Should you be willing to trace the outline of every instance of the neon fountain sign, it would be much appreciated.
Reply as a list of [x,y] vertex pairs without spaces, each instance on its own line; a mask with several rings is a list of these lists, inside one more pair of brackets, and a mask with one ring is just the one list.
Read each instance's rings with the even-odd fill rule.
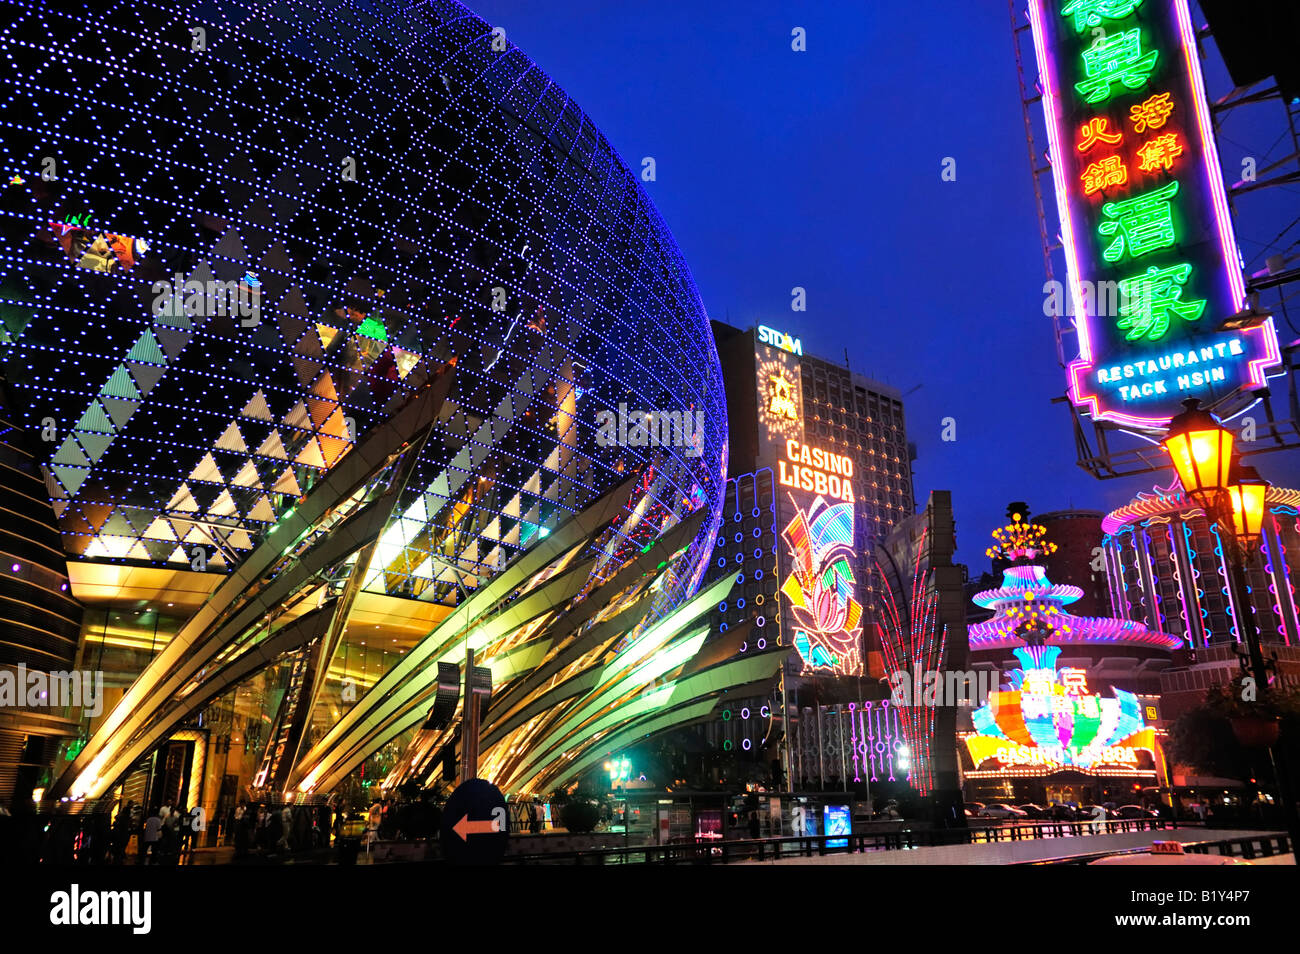
[[972,714],[974,732],[965,741],[977,773],[998,774],[1036,767],[1050,771],[1071,768],[1083,771],[1126,769],[1139,772],[1139,751],[1155,752],[1154,730],[1143,721],[1141,704],[1135,694],[1115,687],[1112,699],[1088,692],[1086,670],[1056,667],[1062,644],[1121,644],[1170,650],[1181,645],[1180,639],[1128,621],[1073,616],[1062,609],[1083,595],[1077,586],[1051,584],[1043,566],[1030,562],[1052,554],[1056,549],[1042,525],[1029,522],[1024,503],[1011,504],[1012,523],[995,531],[988,556],[1011,561],[999,587],[974,594],[974,603],[994,610],[994,618],[968,627],[971,651],[1012,648],[1022,667],[1010,672],[1010,689],[990,693],[987,703]]
[[1014,651],[1023,668],[1011,672],[1013,689],[991,693],[987,703],[972,714],[976,733],[965,740],[976,769],[991,760],[1000,767],[1041,766],[1056,769],[1074,767],[1083,770],[1110,767],[1138,768],[1138,751],[1155,752],[1154,730],[1143,721],[1141,704],[1133,693],[1113,688],[1113,699],[1088,693],[1084,670],[1055,667],[1060,647],[1021,647]]

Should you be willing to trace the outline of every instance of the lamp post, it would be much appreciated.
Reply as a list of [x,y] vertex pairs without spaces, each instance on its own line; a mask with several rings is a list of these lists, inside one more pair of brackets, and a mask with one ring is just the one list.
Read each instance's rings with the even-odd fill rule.
[[[1227,539],[1224,556],[1233,603],[1238,609],[1238,622],[1248,652],[1251,673],[1260,699],[1268,691],[1268,668],[1262,652],[1245,570],[1251,545],[1261,540],[1265,499],[1269,486],[1253,467],[1242,465],[1233,455],[1234,435],[1211,414],[1200,407],[1198,399],[1190,398],[1184,402],[1185,410],[1171,420],[1163,445],[1168,452],[1187,498],[1201,507],[1210,522],[1216,524]],[[1292,852],[1300,851],[1300,825],[1286,767],[1278,752],[1270,750],[1285,824],[1290,836]]]
[[1245,568],[1250,552],[1250,547],[1261,539],[1264,504],[1268,484],[1260,478],[1255,468],[1238,464],[1231,471],[1232,482],[1222,493],[1217,516],[1229,517],[1228,521],[1220,520],[1220,525],[1231,524],[1228,533],[1232,546],[1230,573],[1236,593],[1236,599],[1242,607],[1242,618],[1252,674],[1261,693],[1268,685],[1267,670],[1258,636],[1253,603],[1250,597]]

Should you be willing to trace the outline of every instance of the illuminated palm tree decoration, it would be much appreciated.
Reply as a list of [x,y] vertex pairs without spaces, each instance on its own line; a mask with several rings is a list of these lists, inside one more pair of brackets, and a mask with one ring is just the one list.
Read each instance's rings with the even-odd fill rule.
[[[912,576],[910,598],[901,612],[883,569],[877,560],[876,569],[883,582],[885,612],[881,624],[882,636],[881,645],[888,672],[907,673],[909,679],[925,679],[924,673],[941,673],[945,650],[947,627],[939,628],[937,612],[938,593],[931,583],[931,570],[922,575],[919,571],[921,556],[925,551],[926,530],[921,537]],[[913,685],[913,691],[899,707],[900,721],[911,755],[909,780],[920,795],[928,794],[933,788],[933,748],[936,699],[933,693],[927,698],[919,686]]]
[[[1008,507],[1007,514],[1012,522],[991,532],[995,543],[986,550],[986,555],[995,560],[1002,559],[1014,566],[1026,566],[1053,554],[1058,549],[1056,544],[1046,539],[1046,527],[1030,522],[1028,506],[1023,502],[1013,502]],[[1041,646],[1054,634],[1071,632],[1070,626],[1064,622],[1065,616],[1053,600],[1045,600],[1031,587],[1027,587],[1017,600],[1001,606],[1002,614],[1012,620],[1014,632],[1029,646]]]
[[1029,522],[1029,507],[1023,502],[1014,502],[1009,505],[1007,513],[1010,523],[993,531],[994,544],[986,550],[986,555],[992,560],[1003,559],[1015,565],[1030,563],[1056,552],[1058,546],[1046,539],[1046,527]]

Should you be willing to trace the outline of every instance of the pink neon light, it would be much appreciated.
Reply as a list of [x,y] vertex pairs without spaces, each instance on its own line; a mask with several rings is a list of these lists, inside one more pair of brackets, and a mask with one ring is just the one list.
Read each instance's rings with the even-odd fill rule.
[[[1087,413],[1097,420],[1109,420],[1121,425],[1141,429],[1161,429],[1168,425],[1170,416],[1153,417],[1101,409],[1100,396],[1087,388],[1086,375],[1095,368],[1088,313],[1083,305],[1079,263],[1068,199],[1060,140],[1059,89],[1054,60],[1047,53],[1044,25],[1044,0],[1029,0],[1028,7],[1034,44],[1043,87],[1042,95],[1061,233],[1081,355],[1067,367],[1069,395],[1074,404],[1087,407]],[[1228,271],[1229,288],[1239,307],[1245,300],[1245,287],[1224,188],[1219,173],[1219,158],[1211,133],[1200,67],[1194,55],[1195,43],[1187,0],[1172,0],[1188,72],[1188,84],[1202,150],[1202,171],[1209,182],[1224,268]],[[1282,363],[1274,320],[1270,317],[1258,326],[1240,331],[1241,337],[1262,336],[1264,356],[1247,362],[1247,380],[1241,388],[1264,387],[1268,370]]]
[[[1171,488],[1158,488],[1161,492],[1153,497],[1140,495],[1137,499],[1109,513],[1102,521],[1102,529],[1104,534],[1114,534],[1126,525],[1157,516],[1179,515],[1185,520],[1204,513],[1201,508],[1187,499],[1180,486],[1177,490]],[[1300,490],[1281,487],[1270,487],[1266,494],[1265,501],[1267,506],[1284,506],[1300,509]]]
[[1281,592],[1275,582],[1272,589],[1278,600],[1277,612],[1284,645],[1293,645],[1297,642],[1292,637],[1291,627],[1295,625],[1300,611],[1296,603],[1294,586],[1290,581],[1290,568],[1288,564],[1282,525],[1275,512],[1272,515],[1273,538],[1276,542],[1278,551],[1275,556],[1271,547],[1265,540],[1269,562],[1276,566],[1276,570],[1269,567],[1268,571],[1274,580],[1282,583]]
[[[1085,646],[1102,644],[1120,646],[1148,647],[1169,650],[1180,648],[1183,644],[1181,637],[1148,629],[1144,624],[1127,619],[1092,617],[1078,617],[1062,613],[1061,626],[1071,626],[1071,633],[1054,633],[1051,638],[1051,646]],[[968,629],[969,646],[972,651],[1017,648],[1024,644],[1023,639],[1002,620],[996,619],[970,625]]]
[[1052,168],[1062,239],[1067,259],[1067,269],[1076,320],[1081,314],[1085,319],[1079,336],[1081,357],[1091,360],[1091,343],[1087,331],[1086,312],[1083,308],[1083,298],[1078,276],[1079,271],[1071,218],[1069,214],[1064,167],[1061,157],[1057,103],[1057,82],[1053,59],[1047,54],[1045,34],[1042,23],[1043,15],[1042,0],[1030,0],[1028,9],[1031,22],[1031,30],[1043,85],[1042,92],[1049,146],[1050,164]]

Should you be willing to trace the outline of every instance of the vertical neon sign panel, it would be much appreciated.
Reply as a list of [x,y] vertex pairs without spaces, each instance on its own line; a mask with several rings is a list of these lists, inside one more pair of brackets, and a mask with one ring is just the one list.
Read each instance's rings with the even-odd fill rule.
[[861,644],[863,610],[856,598],[856,581],[852,571],[854,516],[852,502],[830,504],[820,494],[805,510],[791,500],[795,515],[783,532],[792,569],[781,586],[790,614],[794,644],[807,672],[826,670],[836,675],[859,675],[862,671]]
[[[755,354],[760,465],[771,467],[776,479],[778,526],[783,527],[775,556],[781,602],[780,623],[782,644],[795,647],[787,663],[790,674],[841,676],[863,673],[863,605],[858,599],[858,582],[853,568],[858,564],[855,529],[857,499],[853,459],[806,443],[808,429],[804,418],[802,370],[792,349],[802,350],[799,341],[759,326]],[[756,548],[754,558],[766,557]]]
[[1162,429],[1189,396],[1226,412],[1243,389],[1264,384],[1268,371],[1281,363],[1273,318],[1251,327],[1228,331],[1222,323],[1244,307],[1245,287],[1221,174],[1186,0],[1029,0],[1054,180],[1080,354],[1068,369],[1071,398],[1094,418],[1140,428]]

